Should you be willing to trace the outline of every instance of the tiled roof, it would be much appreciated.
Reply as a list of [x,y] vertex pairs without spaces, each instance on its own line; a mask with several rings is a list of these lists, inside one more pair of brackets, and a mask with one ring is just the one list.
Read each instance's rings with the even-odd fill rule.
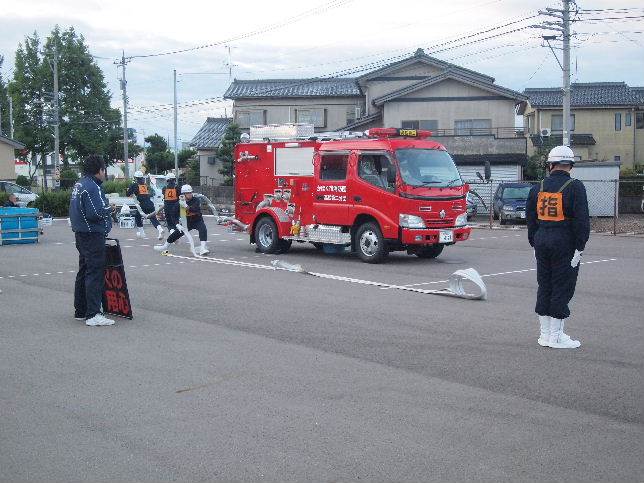
[[640,86],[642,87],[631,87],[631,88],[639,98],[639,100],[640,104],[644,104],[644,86]]
[[229,99],[285,97],[297,98],[320,97],[340,97],[363,96],[354,78],[314,78],[312,79],[275,79],[243,80],[235,79],[223,96]]
[[217,148],[220,144],[227,127],[233,120],[229,118],[217,118],[209,117],[191,141],[190,145],[198,149],[212,149]]
[[[571,87],[571,107],[608,106],[631,106],[642,102],[636,90],[630,87],[625,82],[598,82],[594,83],[573,83]],[[563,98],[562,90],[559,86],[555,88],[529,88],[524,90],[524,94],[529,97],[529,101],[532,107],[557,107],[562,106]]]

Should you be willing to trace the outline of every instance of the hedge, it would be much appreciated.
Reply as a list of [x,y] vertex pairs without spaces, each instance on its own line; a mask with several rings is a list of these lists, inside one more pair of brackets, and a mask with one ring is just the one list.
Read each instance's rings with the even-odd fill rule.
[[55,217],[68,217],[69,207],[71,195],[71,190],[60,190],[62,191],[45,192],[40,194],[34,203],[34,206],[44,213],[48,213]]
[[0,192],[0,207],[4,206],[4,205],[8,200],[8,193],[4,192]]
[[125,196],[126,191],[131,182],[127,181],[118,181],[114,180],[112,181],[105,181],[102,185],[103,191],[105,194],[114,193],[119,193],[120,196]]

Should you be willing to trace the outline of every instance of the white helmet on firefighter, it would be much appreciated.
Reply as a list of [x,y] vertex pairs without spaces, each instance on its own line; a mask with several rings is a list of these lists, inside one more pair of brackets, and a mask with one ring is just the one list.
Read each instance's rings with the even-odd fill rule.
[[555,147],[549,152],[547,162],[551,164],[565,164],[574,165],[575,157],[574,153],[570,147],[563,145]]
[[135,170],[134,177],[137,178],[143,178],[144,176],[144,175],[141,170],[137,170],[136,172]]
[[170,173],[166,176],[167,181],[168,180],[173,179],[176,179],[176,175],[172,172]]
[[186,184],[181,187],[181,194],[192,193],[193,193],[193,189],[190,184]]

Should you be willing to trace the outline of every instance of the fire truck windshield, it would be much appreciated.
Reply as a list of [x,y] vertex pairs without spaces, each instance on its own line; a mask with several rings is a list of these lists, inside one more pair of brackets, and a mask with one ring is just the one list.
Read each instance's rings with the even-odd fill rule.
[[410,186],[433,186],[437,187],[456,186],[462,186],[463,183],[459,173],[451,157],[446,151],[430,149],[405,148],[394,151],[399,164],[401,176],[404,183]]

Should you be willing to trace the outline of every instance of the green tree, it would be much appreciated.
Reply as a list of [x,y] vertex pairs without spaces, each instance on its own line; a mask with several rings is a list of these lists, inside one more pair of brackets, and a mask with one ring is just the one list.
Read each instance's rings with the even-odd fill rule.
[[174,155],[168,150],[168,146],[166,141],[161,135],[155,134],[145,138],[145,142],[150,145],[145,150],[145,162],[149,172],[155,174],[160,174],[174,167]]
[[198,158],[192,158],[187,161],[186,168],[186,183],[193,185],[200,185],[201,180],[200,175],[200,162]]
[[4,60],[4,56],[0,55],[0,113],[1,117],[0,121],[0,133],[2,133],[6,136],[10,136],[9,108],[8,94],[7,87],[2,74],[2,68]]
[[177,156],[178,160],[178,167],[181,168],[185,168],[187,164],[187,162],[195,156],[196,156],[197,152],[197,151],[191,148],[187,148],[189,149],[183,149],[179,151]]
[[224,180],[223,184],[231,187],[233,179],[233,158],[235,145],[240,142],[241,130],[237,124],[231,123],[226,129],[220,146],[217,152],[217,156],[222,162],[222,166],[219,171],[224,177]]
[[557,144],[552,139],[552,137],[545,137],[535,151],[533,155],[529,157],[524,173],[525,180],[542,180],[546,175],[546,162],[549,151]]

